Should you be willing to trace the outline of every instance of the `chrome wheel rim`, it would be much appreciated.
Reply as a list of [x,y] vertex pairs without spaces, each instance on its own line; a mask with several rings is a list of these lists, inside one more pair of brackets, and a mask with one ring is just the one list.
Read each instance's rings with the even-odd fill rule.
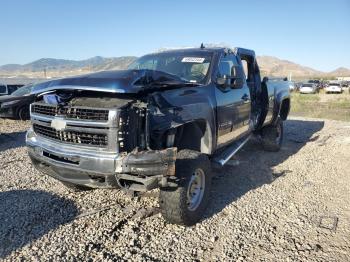
[[202,201],[204,195],[205,185],[205,175],[203,170],[199,168],[194,171],[194,172],[191,177],[187,191],[187,205],[189,210],[192,211],[196,210],[199,206]]

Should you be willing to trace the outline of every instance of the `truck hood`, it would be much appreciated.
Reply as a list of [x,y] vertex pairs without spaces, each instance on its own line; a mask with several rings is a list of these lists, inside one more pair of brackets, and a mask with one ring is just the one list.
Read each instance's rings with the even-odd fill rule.
[[85,75],[58,79],[38,84],[33,87],[32,94],[39,94],[57,90],[75,90],[94,91],[112,93],[124,93],[135,94],[145,90],[148,84],[154,81],[170,81],[174,80],[179,81],[183,81],[180,77],[164,72],[152,70],[120,70],[116,71],[104,71]]

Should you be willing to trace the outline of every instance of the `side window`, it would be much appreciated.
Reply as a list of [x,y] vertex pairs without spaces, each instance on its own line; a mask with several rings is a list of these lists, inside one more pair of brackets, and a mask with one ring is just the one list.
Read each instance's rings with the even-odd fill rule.
[[232,77],[233,75],[232,76],[233,69],[231,69],[235,66],[238,66],[238,63],[236,57],[233,55],[227,55],[223,57],[222,57],[219,63],[219,75],[222,76]]
[[248,79],[247,80],[248,76],[247,78],[248,74],[248,64],[246,60],[241,60],[243,69],[245,76],[246,82]]
[[8,90],[9,94],[11,94],[18,89],[18,87],[14,85],[10,86],[8,86]]
[[[218,73],[220,77],[226,76],[227,78],[231,78],[230,82],[231,82],[232,85],[236,79],[232,78],[235,76],[241,78],[242,81],[243,79],[243,84],[245,79],[244,73],[242,67],[238,62],[236,56],[232,55],[227,55],[223,57],[222,57],[219,63],[219,68]],[[234,68],[236,69],[234,72]],[[236,73],[236,75],[233,74]],[[240,86],[243,87],[243,86],[244,85]]]
[[7,93],[6,90],[6,86],[2,85],[0,85],[0,94],[6,94]]
[[241,64],[242,64],[245,75],[246,82],[250,88],[253,88],[255,85],[255,76],[256,76],[254,64],[254,58],[250,56],[244,56],[244,55],[240,57],[241,59]]

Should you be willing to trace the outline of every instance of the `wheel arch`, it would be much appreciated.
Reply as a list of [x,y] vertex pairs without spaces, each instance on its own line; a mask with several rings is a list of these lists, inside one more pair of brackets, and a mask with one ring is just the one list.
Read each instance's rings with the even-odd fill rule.
[[290,98],[286,98],[282,100],[279,108],[279,115],[282,120],[286,120],[290,111]]
[[209,124],[206,120],[202,119],[192,121],[188,122],[176,127],[173,132],[169,132],[169,134],[174,134],[175,136],[174,142],[174,146],[178,147],[178,150],[188,149],[200,152],[206,154],[211,154],[213,150],[212,146],[213,136],[212,131]]

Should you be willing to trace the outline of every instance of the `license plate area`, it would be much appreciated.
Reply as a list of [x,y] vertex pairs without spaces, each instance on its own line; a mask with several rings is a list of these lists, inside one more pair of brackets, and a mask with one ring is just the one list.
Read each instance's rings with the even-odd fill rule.
[[60,156],[44,151],[43,152],[43,156],[55,161],[69,164],[78,165],[79,165],[80,162],[78,157],[64,157]]

